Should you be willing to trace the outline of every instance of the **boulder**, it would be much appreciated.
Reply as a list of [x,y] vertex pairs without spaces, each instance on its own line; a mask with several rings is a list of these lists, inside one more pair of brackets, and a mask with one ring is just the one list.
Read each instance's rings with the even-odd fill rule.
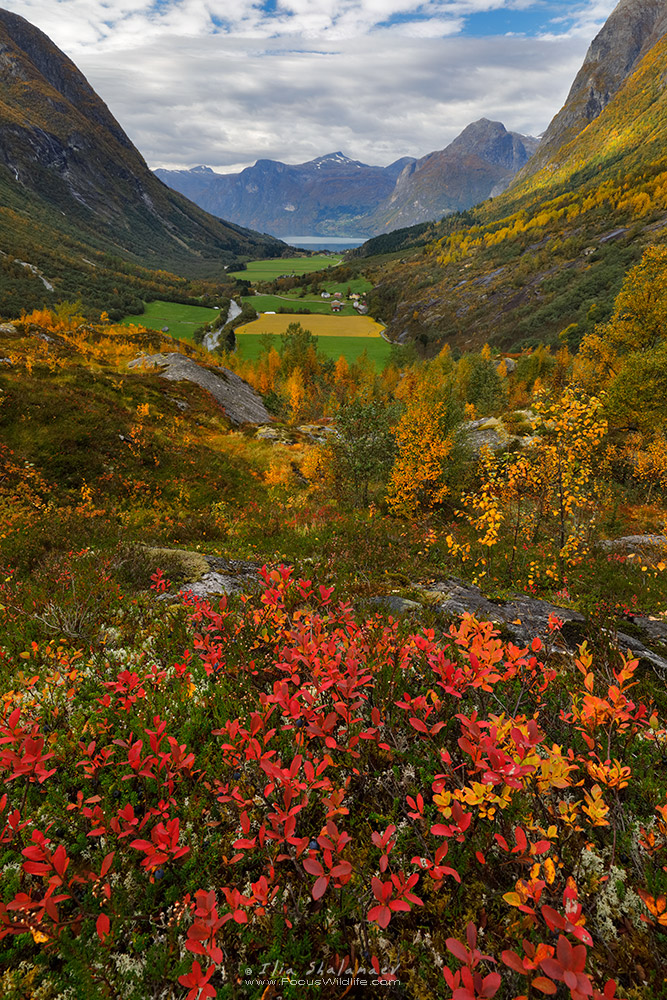
[[491,417],[485,417],[471,421],[465,421],[461,426],[466,444],[476,453],[480,452],[486,446],[492,451],[500,451],[506,447],[511,438],[500,419]]
[[628,554],[656,554],[656,550],[664,550],[667,546],[667,536],[655,534],[644,534],[619,537],[615,539],[609,539],[599,542],[599,547],[608,552],[618,552]]
[[270,425],[263,425],[258,428],[255,436],[260,439],[265,440],[272,441],[276,443],[293,443],[293,437],[288,430],[282,427],[278,427]]
[[[485,597],[479,588],[453,578],[422,590],[439,612],[449,617],[459,617],[466,613],[473,614],[478,620],[489,621],[501,626],[519,646],[528,646],[536,636],[549,644],[554,641],[549,629],[549,619],[553,615],[566,625],[585,625],[586,618],[579,612],[522,594],[513,595],[507,601],[492,601]],[[667,622],[636,616],[632,623],[641,630],[643,640],[619,631],[614,638],[616,645],[622,653],[630,652],[632,656],[648,662],[663,674],[667,674],[667,660],[646,646],[645,642],[667,645]],[[581,629],[565,628],[558,635],[559,646],[574,654],[580,642]]]
[[221,405],[230,421],[237,425],[246,423],[261,424],[269,423],[272,419],[259,394],[247,383],[236,374],[225,368],[210,369],[204,367],[185,355],[177,353],[143,355],[128,364],[130,368],[159,369],[160,376],[171,381],[185,380],[200,385]]
[[375,597],[371,599],[371,604],[379,606],[384,609],[395,615],[402,615],[422,609],[422,605],[418,602],[400,597],[399,595],[390,594]]
[[181,590],[181,594],[191,593],[201,599],[207,599],[214,596],[229,595],[241,592],[244,588],[236,577],[216,572],[207,572],[197,582],[185,585]]

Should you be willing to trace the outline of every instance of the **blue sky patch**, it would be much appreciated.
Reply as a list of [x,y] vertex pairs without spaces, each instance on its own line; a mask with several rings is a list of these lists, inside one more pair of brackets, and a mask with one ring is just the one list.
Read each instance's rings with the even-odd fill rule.
[[512,34],[531,36],[537,36],[547,33],[562,33],[572,24],[572,18],[568,14],[568,5],[571,13],[571,5],[559,3],[546,3],[524,10],[499,9],[470,15],[465,18],[465,26],[462,34],[473,37],[479,37]]

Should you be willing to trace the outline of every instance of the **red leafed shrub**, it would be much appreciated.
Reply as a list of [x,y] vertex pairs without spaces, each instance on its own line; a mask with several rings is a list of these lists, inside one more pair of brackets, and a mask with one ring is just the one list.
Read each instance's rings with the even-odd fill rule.
[[[541,643],[525,649],[502,641],[493,626],[468,616],[444,628],[406,630],[378,614],[360,619],[332,593],[282,567],[262,570],[262,593],[212,604],[189,595],[168,606],[149,597],[117,607],[115,644],[82,651],[55,644],[2,655],[10,680],[0,710],[0,837],[3,871],[0,893],[0,939],[12,938],[12,955],[28,960],[43,949],[48,967],[76,975],[80,996],[95,996],[101,981],[107,994],[134,1000],[174,989],[189,1000],[226,995],[247,968],[260,976],[318,959],[312,968],[405,983],[417,976],[428,994],[461,1000],[508,1000],[525,988],[530,994],[617,1000],[650,984],[651,999],[661,997],[667,828],[666,786],[656,762],[666,735],[633,660],[596,671],[591,653],[582,646],[575,671],[549,655]],[[167,585],[157,573],[153,585],[162,592]]]

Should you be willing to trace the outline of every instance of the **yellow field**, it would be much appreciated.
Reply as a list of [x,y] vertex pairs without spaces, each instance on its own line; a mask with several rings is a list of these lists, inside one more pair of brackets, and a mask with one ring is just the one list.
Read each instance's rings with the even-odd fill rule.
[[310,330],[313,335],[320,337],[335,337],[376,339],[380,337],[384,327],[368,316],[354,316],[348,317],[314,314],[301,316],[285,314],[261,314],[257,320],[239,327],[235,331],[236,336],[247,334],[257,335],[268,334],[279,335],[285,332],[290,323],[299,322],[303,328]]

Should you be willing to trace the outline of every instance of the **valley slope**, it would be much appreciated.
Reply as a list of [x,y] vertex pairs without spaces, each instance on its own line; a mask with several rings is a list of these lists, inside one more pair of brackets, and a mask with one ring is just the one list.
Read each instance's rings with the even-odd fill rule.
[[145,161],[75,65],[39,30],[19,16],[0,9],[0,242],[3,295],[0,312],[7,315],[24,294],[27,308],[44,299],[51,285],[53,299],[84,293],[86,285],[99,279],[101,271],[113,274],[112,287],[128,267],[166,270],[190,277],[218,278],[224,274],[224,265],[252,257],[279,255],[287,249],[274,239],[219,221],[165,186],[148,170]]

